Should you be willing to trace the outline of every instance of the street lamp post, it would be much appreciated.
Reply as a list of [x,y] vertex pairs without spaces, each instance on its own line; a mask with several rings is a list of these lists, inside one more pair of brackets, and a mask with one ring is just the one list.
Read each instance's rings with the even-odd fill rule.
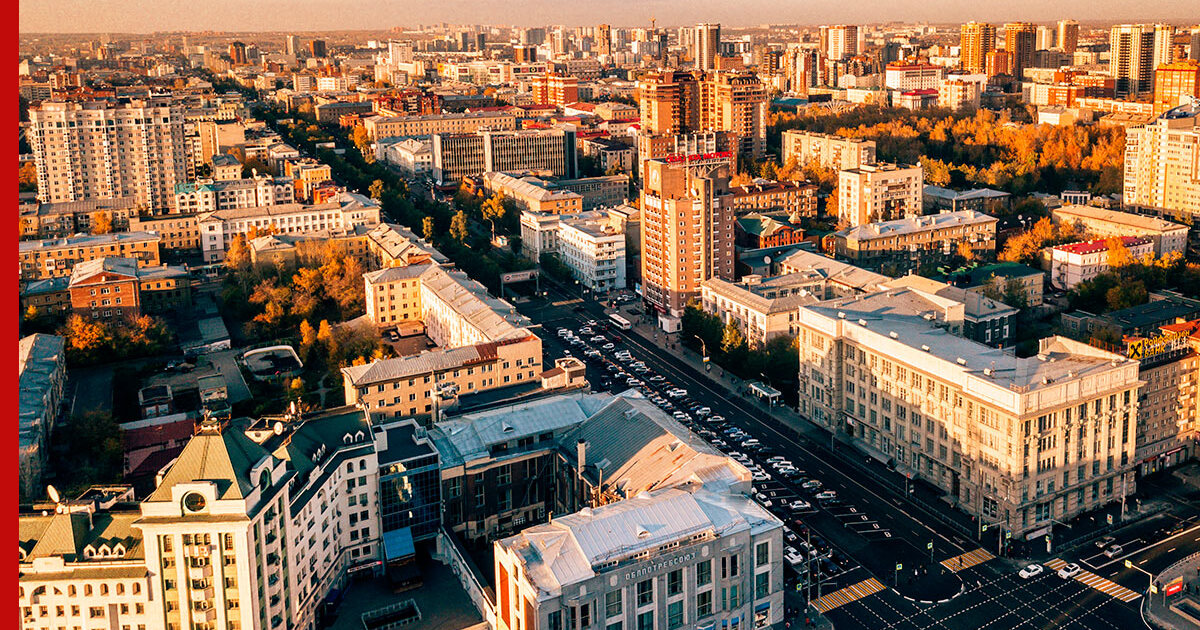
[[698,335],[693,333],[693,338],[696,338],[702,344],[703,358],[703,363],[704,361],[706,371],[710,369],[709,356],[707,351],[706,344],[705,340]]
[[1133,564],[1131,560],[1127,559],[1124,562],[1124,567],[1128,569],[1133,569],[1141,572],[1147,575],[1148,579],[1148,597],[1153,588],[1153,574]]

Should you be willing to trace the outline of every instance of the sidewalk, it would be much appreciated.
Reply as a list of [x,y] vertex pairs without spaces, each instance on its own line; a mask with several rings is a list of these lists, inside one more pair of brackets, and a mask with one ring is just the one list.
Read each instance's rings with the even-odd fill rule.
[[[1196,628],[1200,623],[1200,554],[1193,554],[1168,568],[1153,578],[1159,592],[1155,594],[1146,593],[1146,616],[1160,627],[1181,630]],[[1165,595],[1165,587],[1171,581],[1179,577],[1183,578],[1183,591],[1173,595]]]

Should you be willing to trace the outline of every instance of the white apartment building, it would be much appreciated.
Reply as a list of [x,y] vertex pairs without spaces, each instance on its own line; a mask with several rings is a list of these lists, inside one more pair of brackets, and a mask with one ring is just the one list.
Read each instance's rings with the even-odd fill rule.
[[256,178],[221,180],[204,180],[176,184],[175,189],[175,210],[182,214],[196,214],[220,210],[241,209],[295,203],[295,188],[291,177],[273,177],[264,175]]
[[205,262],[222,261],[235,236],[248,234],[253,228],[262,234],[272,230],[284,234],[303,234],[326,233],[330,235],[342,235],[354,232],[358,228],[369,228],[380,224],[380,207],[376,202],[360,194],[344,192],[324,203],[312,205],[291,203],[279,205],[214,211],[201,214],[197,217],[202,252]]
[[983,82],[954,78],[940,81],[937,86],[938,92],[937,107],[958,110],[965,108],[979,108],[984,86]]
[[498,130],[511,130],[516,128],[516,115],[507,111],[500,112],[484,111],[486,112],[455,113],[389,117],[377,116],[365,117],[362,122],[372,140],[391,137],[428,136],[440,133],[469,133],[485,129]]
[[495,543],[496,597],[496,626],[498,630],[551,630],[581,627],[706,630],[718,627],[767,628],[784,620],[782,523],[747,496],[749,483],[709,483],[695,487],[673,487],[641,493],[634,497],[558,517]]
[[[1050,249],[1051,267],[1050,282],[1056,288],[1066,290],[1073,288],[1080,283],[1094,278],[1109,269],[1109,243],[1105,238],[1057,246]],[[1154,243],[1149,237],[1118,237],[1135,260],[1154,253]]]
[[131,505],[132,491],[126,488],[92,490],[78,501],[60,502],[51,514],[20,516],[19,603],[24,629],[70,624],[83,627],[168,629],[215,627],[243,630],[316,629],[318,609],[331,589],[344,587],[348,575],[361,571],[379,571],[381,555],[377,474],[371,427],[363,410],[345,407],[302,420],[294,417],[268,418],[249,426],[206,421],[173,463],[160,474],[157,487],[141,504]]
[[1037,537],[1058,520],[1062,521],[1121,499],[1123,493],[1132,493],[1139,382],[1137,361],[1062,337],[1042,339],[1037,357],[1023,358],[950,333],[927,298],[910,289],[892,289],[800,308],[800,412],[847,439],[870,456],[893,463],[900,472],[923,478],[941,489],[952,504],[1017,536]]
[[847,138],[835,135],[795,130],[789,130],[782,133],[783,161],[794,160],[801,168],[815,161],[818,165],[838,170],[853,169],[876,161],[876,141],[859,138]]
[[47,102],[29,111],[30,121],[28,139],[34,154],[38,183],[38,200],[46,202],[61,202],[131,196],[148,208],[161,211],[171,207],[175,184],[187,180],[188,145],[184,136],[184,109],[166,99],[72,102]]
[[1173,252],[1186,253],[1188,226],[1175,223],[1154,217],[1100,208],[1086,205],[1071,204],[1052,209],[1051,214],[1053,222],[1071,224],[1096,237],[1105,238],[1127,236],[1142,236],[1152,239],[1154,246],[1154,254],[1159,257]]
[[839,172],[838,219],[851,227],[871,223],[914,217],[922,215],[923,169],[921,165],[906,166],[887,163],[868,163],[852,169],[845,169]]
[[1200,150],[1200,103],[1188,108],[1180,108],[1169,112],[1148,125],[1127,130],[1124,171],[1124,205],[1189,223],[1200,216],[1200,160],[1196,158]]

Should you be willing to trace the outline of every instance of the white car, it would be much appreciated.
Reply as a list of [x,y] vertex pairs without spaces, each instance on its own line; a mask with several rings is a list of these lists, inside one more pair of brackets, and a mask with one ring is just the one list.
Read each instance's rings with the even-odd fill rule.
[[801,500],[796,500],[789,505],[790,509],[794,512],[800,512],[809,511],[812,509],[812,505],[809,502]]
[[1030,564],[1019,571],[1019,576],[1024,579],[1029,579],[1041,575],[1044,571],[1043,567],[1038,564]]
[[815,495],[816,500],[825,500],[834,499],[838,497],[836,491],[830,490],[825,490]]
[[775,455],[777,456],[772,456],[764,460],[769,463],[780,462],[787,461],[786,457],[779,455]]
[[821,487],[823,484],[818,480],[813,479],[805,482],[801,485],[802,489],[807,490],[815,490]]
[[767,473],[763,472],[757,472],[752,474],[752,480],[762,482],[764,481],[768,481],[772,478]]
[[1082,570],[1078,564],[1073,563],[1069,563],[1060,568],[1057,574],[1061,579],[1070,579],[1078,575]]

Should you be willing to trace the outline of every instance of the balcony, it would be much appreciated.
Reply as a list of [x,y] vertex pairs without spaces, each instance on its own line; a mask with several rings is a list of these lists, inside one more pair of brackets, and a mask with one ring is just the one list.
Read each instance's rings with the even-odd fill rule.
[[214,589],[211,585],[202,589],[192,589],[189,593],[189,597],[193,602],[212,599],[214,595]]
[[212,566],[209,563],[202,566],[192,566],[188,568],[188,575],[189,579],[198,580],[211,578],[213,574]]
[[216,610],[210,607],[204,608],[194,608],[191,612],[191,617],[194,624],[206,624],[215,621],[216,617]]

